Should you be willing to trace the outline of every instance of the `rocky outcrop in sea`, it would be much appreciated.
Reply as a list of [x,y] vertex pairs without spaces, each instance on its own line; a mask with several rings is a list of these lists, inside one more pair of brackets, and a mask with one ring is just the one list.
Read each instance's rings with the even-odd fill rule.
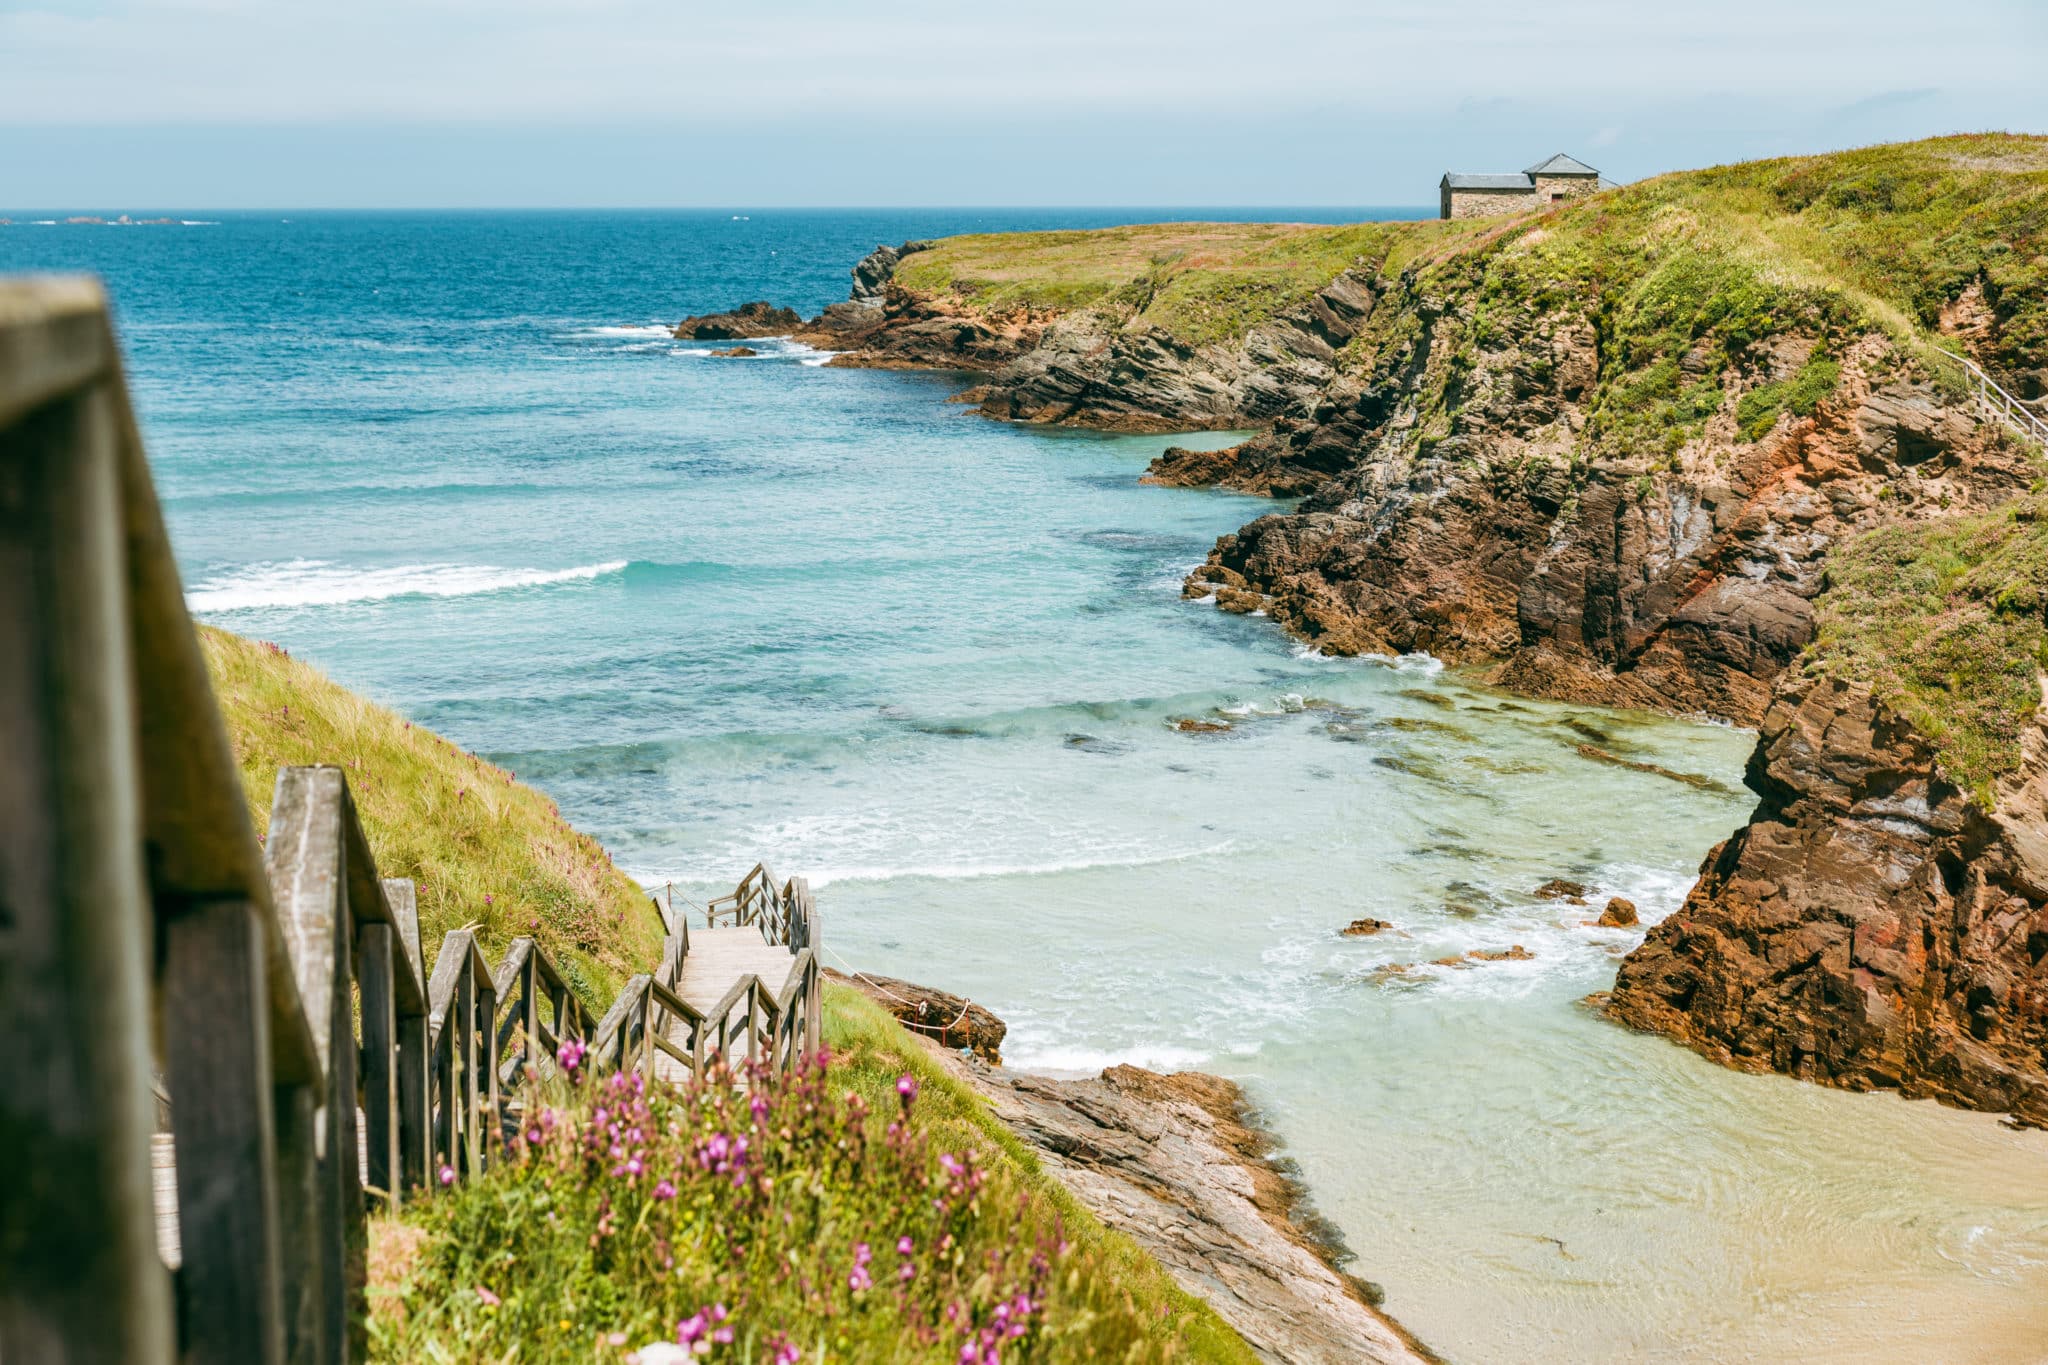
[[1337,353],[1371,314],[1375,298],[1370,278],[1346,272],[1301,305],[1253,327],[1243,335],[1196,347],[1155,332],[1125,330],[1097,310],[1019,311],[992,318],[967,308],[950,296],[928,296],[896,286],[892,275],[903,257],[931,244],[914,242],[876,249],[856,267],[853,297],[806,324],[797,339],[838,353],[830,363],[848,367],[946,369],[981,372],[987,381],[967,394],[985,415],[1009,420],[1076,425],[1119,431],[1178,431],[1259,426],[1306,405],[1335,377]]

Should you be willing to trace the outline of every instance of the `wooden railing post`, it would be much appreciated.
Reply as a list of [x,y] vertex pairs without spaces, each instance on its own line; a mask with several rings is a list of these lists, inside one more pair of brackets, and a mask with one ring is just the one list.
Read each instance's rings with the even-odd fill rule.
[[84,281],[31,285],[0,311],[0,753],[0,886],[5,888],[0,963],[0,1178],[10,1182],[0,1205],[0,1359],[12,1362],[165,1362],[173,1351],[170,1284],[155,1248],[151,1223],[149,977],[153,943],[143,863],[121,482],[115,359],[98,289]]
[[278,1146],[278,1220],[280,1233],[285,1357],[289,1365],[322,1365],[328,1359],[323,1350],[321,1310],[326,1244],[320,1212],[319,1163],[317,1157],[317,1103],[315,1090],[309,1084],[279,1088],[274,1109]]
[[336,1365],[362,1353],[366,1343],[366,1230],[356,1135],[356,1052],[352,982],[354,936],[349,901],[344,828],[353,818],[342,773],[336,768],[289,768],[281,770],[272,804],[272,832],[265,851],[280,925],[290,949],[300,995],[323,1063],[324,1097],[316,1118],[316,1234],[321,1244],[319,1271],[318,1361]]
[[478,969],[476,973],[481,1076],[480,1081],[480,1118],[475,1148],[479,1167],[494,1164],[502,1139],[502,1131],[497,1036],[497,996],[488,973]]
[[261,910],[245,901],[226,901],[172,918],[165,931],[163,1023],[175,1139],[178,1222],[180,1235],[183,1360],[193,1365],[276,1365],[285,1358],[283,1259],[280,1243],[278,1162],[264,954],[266,927]]
[[[542,1024],[540,1010],[541,986],[541,955],[537,946],[525,963],[522,990],[522,1018],[526,1035],[523,1051],[522,1077],[528,1084],[538,1081],[545,1071],[543,1060]],[[557,1015],[557,1032],[560,1033],[560,1019]]]
[[450,1160],[463,1175],[475,1175],[481,1168],[481,1155],[477,1144],[480,1100],[477,1071],[476,1012],[476,988],[471,960],[465,954],[458,982],[450,1024],[453,1029],[457,1094],[454,1098],[461,1115],[460,1161],[451,1154]]
[[366,1183],[373,1197],[382,1197],[387,1209],[396,1207],[402,1178],[399,1145],[394,933],[389,924],[369,923],[357,929],[363,1072],[363,1115],[366,1132]]
[[[432,1078],[428,1055],[429,1016],[424,999],[417,1011],[400,1010],[396,1020],[399,1186],[393,1193],[429,1187],[432,1139],[430,1133]],[[386,879],[382,886],[397,929],[398,946],[415,981],[426,983],[420,947],[414,884],[408,879]]]

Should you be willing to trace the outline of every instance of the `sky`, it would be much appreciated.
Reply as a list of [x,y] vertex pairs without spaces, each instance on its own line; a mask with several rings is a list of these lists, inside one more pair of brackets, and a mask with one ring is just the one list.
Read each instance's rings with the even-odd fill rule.
[[1444,170],[1512,171],[1564,150],[1622,181],[1684,167],[1987,128],[2048,133],[2048,0],[1231,0],[1011,0],[1004,4],[895,0],[0,0],[0,209],[907,205],[1395,205],[1431,203]]

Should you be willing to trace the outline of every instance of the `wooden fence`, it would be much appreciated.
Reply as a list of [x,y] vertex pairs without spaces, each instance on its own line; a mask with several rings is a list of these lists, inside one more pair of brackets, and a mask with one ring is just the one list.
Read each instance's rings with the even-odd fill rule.
[[[366,1209],[419,1196],[488,1164],[500,1146],[503,1095],[552,1072],[560,1042],[589,1033],[589,1012],[537,943],[517,938],[494,970],[469,931],[447,934],[427,974],[411,882],[381,879],[340,768],[288,768],[278,775],[268,840],[260,846],[192,625],[125,391],[103,295],[90,280],[0,281],[0,753],[0,1134],[0,1365],[337,1365],[364,1355]],[[630,982],[594,1034],[598,1058],[700,1074],[713,1053],[741,1050],[785,1064],[819,1042],[814,911],[807,888],[755,869],[730,898],[792,955],[788,982],[744,978],[709,1012],[674,994],[688,951],[687,927],[670,924],[661,967]],[[176,1275],[159,1256],[152,1191],[152,1140],[165,1115],[175,1155]]]
[[2048,422],[1999,384],[1980,366],[1966,357],[1943,348],[1936,348],[1962,368],[1974,407],[1980,417],[2000,423],[2020,436],[2048,448]]

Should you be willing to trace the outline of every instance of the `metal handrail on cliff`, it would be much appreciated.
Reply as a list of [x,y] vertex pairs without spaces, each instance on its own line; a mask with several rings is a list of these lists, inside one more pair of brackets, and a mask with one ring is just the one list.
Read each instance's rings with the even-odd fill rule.
[[[340,767],[288,767],[278,773],[266,840],[259,839],[184,594],[127,395],[105,299],[96,282],[70,278],[0,282],[0,755],[0,1031],[0,1164],[9,1182],[0,1206],[0,1358],[9,1364],[258,1365],[358,1359],[366,1354],[366,1215],[484,1168],[500,1146],[502,1089],[554,1069],[557,1047],[588,1029],[588,1010],[538,943],[518,938],[494,971],[470,930],[447,933],[427,974],[412,882],[381,878]],[[701,1015],[673,993],[688,949],[688,927],[668,924],[658,973],[635,978],[614,1006],[613,1057],[650,1066],[657,1050],[699,1076],[719,1051],[738,1047],[786,1066],[818,1045],[818,986],[808,888],[757,873],[734,894],[792,950],[788,980],[773,986],[750,974]],[[160,1112],[167,1124],[175,1198],[159,1228],[154,1158]],[[662,1047],[671,1016],[694,1022],[690,1048]],[[158,1247],[176,1245],[176,1286]]]
[[2000,423],[2016,434],[2048,447],[2048,422],[2028,408],[2025,403],[2000,385],[1978,364],[1965,356],[1937,346],[1936,351],[1961,365],[1970,384],[1973,401],[1980,415]]

